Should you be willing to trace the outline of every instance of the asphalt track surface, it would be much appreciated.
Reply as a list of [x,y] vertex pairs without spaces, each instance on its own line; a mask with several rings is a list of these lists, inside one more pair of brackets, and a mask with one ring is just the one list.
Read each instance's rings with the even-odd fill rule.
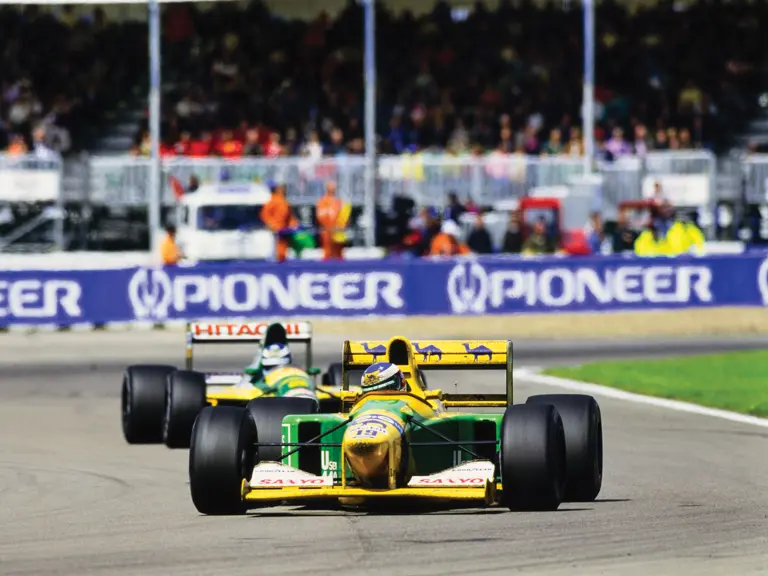
[[[362,574],[443,575],[474,574],[710,574],[727,575],[768,574],[768,434],[765,429],[599,397],[604,420],[605,478],[598,502],[564,505],[555,513],[512,513],[495,509],[421,514],[376,514],[278,508],[233,518],[200,517],[190,501],[187,482],[187,452],[124,444],[119,423],[119,377],[124,364],[149,360],[176,363],[181,359],[182,339],[147,333],[130,337],[115,335],[53,335],[35,338],[5,335],[0,337],[0,575],[33,574],[185,575]],[[516,351],[520,366],[576,362],[591,358],[693,353],[736,348],[765,348],[765,337],[710,341],[622,342],[522,342]],[[217,347],[205,361],[212,367],[239,367],[245,360],[243,351]],[[462,373],[461,390],[482,392],[500,388],[503,380],[489,381],[487,373]],[[318,365],[337,359],[340,343],[323,340],[315,346]],[[518,402],[533,394],[559,391],[517,381]],[[430,380],[432,388],[440,384],[436,373]]]

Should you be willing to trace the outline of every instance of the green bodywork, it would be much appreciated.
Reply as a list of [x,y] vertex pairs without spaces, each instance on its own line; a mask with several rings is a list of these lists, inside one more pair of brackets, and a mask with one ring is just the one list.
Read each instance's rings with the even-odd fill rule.
[[263,371],[260,365],[256,366],[252,366],[246,367],[244,371],[244,375],[250,376],[250,383],[255,387],[260,388],[263,383],[264,377]]
[[[475,459],[493,460],[499,445],[489,444],[465,446],[473,455],[433,433],[438,432],[453,442],[499,441],[503,413],[480,414],[461,412],[443,412],[428,419],[414,413],[405,401],[372,398],[357,405],[350,414],[331,414],[291,415],[284,418],[282,426],[282,442],[288,444],[307,442],[343,423],[350,417],[371,410],[381,410],[397,416],[406,423],[405,436],[408,444],[407,453],[409,475],[429,475]],[[330,446],[303,446],[283,460],[284,464],[321,476],[331,476],[340,482],[341,464],[341,444],[346,424],[317,441]],[[421,442],[435,443],[428,446],[409,446]],[[348,479],[354,478],[351,471],[347,466],[346,473]],[[408,421],[412,419],[420,423],[427,429]],[[285,447],[283,455],[295,448]]]
[[289,391],[302,388],[314,391],[315,387],[314,382],[307,373],[297,367],[289,366],[283,366],[275,369],[264,377],[261,373],[260,378],[251,380],[251,384],[256,388],[262,391],[264,395],[281,397],[286,396]]

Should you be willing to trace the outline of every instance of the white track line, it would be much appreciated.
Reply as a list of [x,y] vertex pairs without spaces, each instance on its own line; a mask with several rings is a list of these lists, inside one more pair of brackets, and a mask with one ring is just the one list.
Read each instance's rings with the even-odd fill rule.
[[629,392],[596,384],[542,374],[538,373],[536,369],[530,368],[521,368],[514,371],[514,375],[527,381],[537,384],[562,388],[581,393],[602,396],[671,410],[727,420],[739,423],[768,428],[768,419],[746,415],[735,412],[705,407],[697,404],[642,395]]

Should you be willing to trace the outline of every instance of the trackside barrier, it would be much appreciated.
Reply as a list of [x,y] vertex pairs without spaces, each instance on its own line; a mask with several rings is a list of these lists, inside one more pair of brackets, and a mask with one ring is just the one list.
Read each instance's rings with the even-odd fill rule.
[[45,158],[39,158],[33,155],[11,155],[0,153],[0,203],[27,202],[55,202],[60,200],[61,184],[63,164],[59,157]]
[[[542,188],[544,195],[559,187],[585,188],[582,160],[577,157],[539,157],[511,154],[492,153],[485,156],[454,156],[443,154],[381,156],[378,162],[378,201],[389,205],[394,195],[407,195],[421,205],[444,205],[449,191],[483,205],[519,197]],[[0,153],[0,202],[84,202],[94,206],[127,207],[147,206],[151,164],[148,158],[128,156],[91,157],[81,161],[68,160],[71,174],[79,174],[74,181],[64,181],[64,165],[59,158],[42,159],[33,155],[19,156]],[[295,205],[314,204],[322,194],[324,183],[330,179],[338,182],[340,196],[357,205],[364,205],[364,157],[349,156],[315,159],[301,157],[225,159],[172,157],[163,159],[163,202],[169,206],[175,203],[171,178],[185,186],[194,174],[202,184],[275,180],[286,183],[290,200]],[[596,162],[596,179],[585,186],[609,211],[625,200],[635,200],[651,194],[656,183],[661,183],[665,194],[677,204],[685,206],[713,206],[717,198],[715,157],[710,151],[654,151],[642,157],[623,157],[613,162]],[[750,195],[757,193],[763,188],[766,161],[765,157],[753,157],[742,164],[748,174]]]
[[[481,157],[429,154],[383,156],[378,159],[378,201],[387,206],[395,195],[403,195],[413,199],[420,205],[445,205],[449,191],[456,192],[460,198],[471,199],[482,205],[491,205],[499,201],[520,197],[534,190],[579,185],[583,172],[583,161],[577,157],[544,157],[494,153]],[[335,179],[341,197],[356,205],[364,205],[365,158],[358,156],[315,159],[301,157],[220,159],[171,157],[163,159],[163,203],[171,206],[175,201],[170,183],[171,176],[184,186],[194,174],[201,183],[241,182],[274,180],[286,183],[289,200],[295,205],[313,204],[322,196],[324,183]],[[659,181],[669,194],[684,205],[709,205],[713,197],[716,168],[714,155],[707,151],[653,152],[642,158],[628,157],[612,163],[598,162],[596,166],[599,178],[595,188],[606,205],[615,207],[623,200],[635,200],[652,193],[654,184]],[[148,200],[150,159],[129,157],[92,157],[89,161],[89,183],[88,200],[95,205],[122,206],[145,206]]]
[[744,195],[747,203],[763,205],[768,204],[768,154],[755,154],[745,158],[742,163],[742,168],[744,179]]
[[0,271],[0,328],[40,324],[64,326],[138,322],[159,323],[203,318],[210,319],[293,316],[348,317],[422,315],[467,315],[540,312],[612,311],[768,305],[768,252],[755,252],[742,255],[648,259],[625,257],[523,259],[507,257],[431,260],[386,260],[370,261],[203,264],[192,267]]

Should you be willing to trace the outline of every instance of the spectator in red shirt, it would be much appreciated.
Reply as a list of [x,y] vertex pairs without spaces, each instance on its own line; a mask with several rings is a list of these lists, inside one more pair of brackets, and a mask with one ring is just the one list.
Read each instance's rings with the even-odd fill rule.
[[191,134],[186,131],[181,133],[179,141],[175,144],[175,151],[177,155],[185,156],[189,154],[190,150],[191,142]]
[[201,137],[201,138],[191,141],[189,145],[187,154],[192,157],[205,157],[210,155],[212,151],[212,134],[209,132],[204,132]]
[[159,148],[159,152],[161,157],[169,157],[176,156],[177,154],[176,150],[174,145],[166,142],[161,142]]
[[223,133],[221,138],[216,145],[216,153],[220,156],[226,158],[235,158],[242,157],[243,153],[243,143],[233,138],[232,131],[227,130]]

